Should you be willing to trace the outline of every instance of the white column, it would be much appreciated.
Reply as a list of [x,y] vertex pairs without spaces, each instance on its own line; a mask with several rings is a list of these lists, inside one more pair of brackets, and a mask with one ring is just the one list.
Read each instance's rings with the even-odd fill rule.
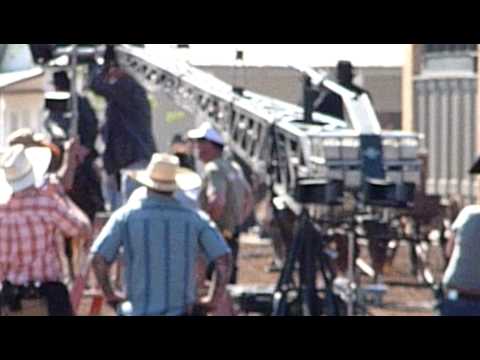
[[5,113],[6,111],[6,106],[4,97],[0,92],[0,148],[4,148],[6,141],[5,137],[6,117]]

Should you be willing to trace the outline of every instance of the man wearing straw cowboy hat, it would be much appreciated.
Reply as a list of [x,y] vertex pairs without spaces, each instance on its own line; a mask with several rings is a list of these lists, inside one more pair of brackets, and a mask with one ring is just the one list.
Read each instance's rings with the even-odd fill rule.
[[[130,176],[147,188],[145,192],[130,199],[127,204],[114,213],[95,242],[91,250],[94,255],[93,264],[96,276],[108,303],[125,315],[142,316],[174,316],[191,315],[196,301],[195,261],[200,250],[205,254],[209,261],[216,265],[217,275],[213,282],[208,295],[200,301],[203,308],[210,311],[214,310],[224,296],[230,273],[231,261],[230,251],[224,240],[208,216],[181,204],[174,196],[177,189],[184,190],[197,187],[198,175],[189,170],[180,168],[178,157],[166,154],[154,154],[147,170],[130,172]],[[126,290],[126,300],[114,293],[109,276],[110,265],[116,260],[120,247],[124,247]]]
[[33,147],[26,149],[24,145],[18,144],[8,148],[0,160],[0,280],[1,284],[0,311],[2,315],[18,316],[25,315],[73,315],[67,289],[61,281],[62,273],[56,234],[59,232],[68,237],[89,239],[91,230],[90,223],[84,214],[69,200],[60,196],[48,186],[44,186],[47,181],[45,176],[51,160],[52,152],[46,147]]

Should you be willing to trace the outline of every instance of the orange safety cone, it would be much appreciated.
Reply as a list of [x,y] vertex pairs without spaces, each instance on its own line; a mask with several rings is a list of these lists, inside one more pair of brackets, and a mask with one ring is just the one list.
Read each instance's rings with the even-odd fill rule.
[[102,307],[103,309],[104,297],[101,295],[94,295],[92,299],[92,301],[90,309],[89,316],[99,316],[101,313]]

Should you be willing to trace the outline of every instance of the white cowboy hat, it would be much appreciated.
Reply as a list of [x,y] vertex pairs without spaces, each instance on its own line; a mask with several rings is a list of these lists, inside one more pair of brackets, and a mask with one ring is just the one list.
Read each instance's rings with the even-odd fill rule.
[[200,187],[202,182],[200,176],[194,172],[188,169],[179,167],[179,161],[178,157],[167,154],[154,154],[147,169],[142,171],[132,171],[128,173],[133,179],[151,189],[162,192],[175,192],[178,188],[184,191],[189,191]]
[[198,140],[202,139],[224,146],[225,142],[221,134],[217,130],[212,127],[212,125],[205,121],[199,128],[191,130],[187,133],[188,138],[194,140]]
[[52,154],[49,148],[43,147],[35,147],[27,148],[23,145],[17,144],[6,149],[0,160],[0,203],[6,203],[10,199],[11,195],[28,188],[32,186],[41,187],[44,182],[44,177],[50,164]]
[[12,146],[18,144],[22,144],[28,147],[43,146],[43,143],[47,141],[46,135],[41,133],[35,133],[29,128],[21,128],[11,133],[7,138],[7,145]]

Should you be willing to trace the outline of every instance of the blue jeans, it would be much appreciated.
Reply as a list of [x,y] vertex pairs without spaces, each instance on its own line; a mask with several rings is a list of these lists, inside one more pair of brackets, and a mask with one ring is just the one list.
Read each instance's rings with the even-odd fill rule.
[[122,206],[122,202],[121,195],[117,188],[117,181],[115,175],[105,175],[102,180],[102,190],[106,205],[107,209],[113,212]]
[[445,299],[440,303],[439,310],[441,316],[480,316],[480,301],[464,300],[465,299],[451,300]]
[[141,160],[132,164],[125,169],[121,170],[121,192],[123,205],[127,203],[128,200],[132,194],[135,190],[142,186],[142,185],[137,182],[127,175],[129,171],[134,171],[145,170],[148,166],[148,160]]
[[118,191],[115,175],[106,175],[103,182],[103,188],[104,196],[112,212],[125,205],[133,192],[142,185],[134,180],[128,175],[128,171],[132,171],[145,170],[148,165],[148,160],[140,160],[129,166],[121,171],[120,182],[121,191]]

